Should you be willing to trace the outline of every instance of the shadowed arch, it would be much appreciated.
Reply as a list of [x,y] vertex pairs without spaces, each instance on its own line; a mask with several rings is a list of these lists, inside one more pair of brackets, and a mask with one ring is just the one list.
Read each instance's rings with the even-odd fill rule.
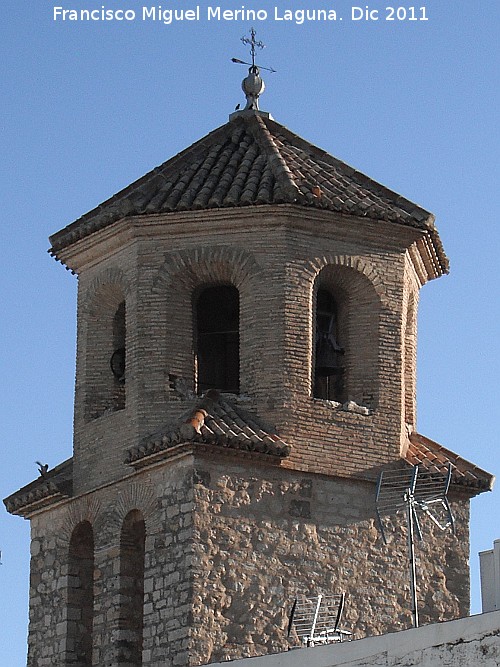
[[87,394],[85,398],[85,416],[88,421],[98,417],[109,411],[122,410],[125,406],[125,370],[126,348],[126,296],[125,291],[119,282],[103,284],[99,283],[91,298],[86,303],[86,330],[83,337],[85,342],[85,354],[84,359]]
[[311,281],[315,281],[320,273],[328,266],[332,267],[336,266],[350,269],[366,278],[377,295],[380,301],[384,307],[390,307],[390,302],[382,278],[377,269],[368,259],[357,256],[345,255],[326,255],[321,257],[317,257],[311,261],[304,267],[305,273],[309,275]]
[[117,657],[118,662],[125,663],[130,667],[140,667],[142,663],[144,591],[145,543],[146,532],[144,519],[142,513],[138,510],[132,510],[126,516],[123,522],[120,538],[120,584],[119,635]]
[[89,521],[83,521],[74,528],[70,539],[68,561],[67,628],[67,648],[65,664],[80,667],[92,667],[92,657],[93,614],[94,604],[94,540],[93,529]]
[[[313,357],[316,355],[318,292],[329,294],[334,304],[335,316],[335,329],[334,336],[336,344],[341,351],[337,356],[337,361],[341,371],[342,381],[333,400],[343,401],[350,400],[362,405],[373,408],[377,405],[379,397],[378,372],[379,360],[379,325],[381,309],[381,302],[378,291],[368,277],[352,266],[337,263],[325,265],[316,275],[313,286]],[[316,358],[312,364],[313,372],[316,367]],[[314,387],[315,376],[311,382]]]
[[239,292],[233,285],[206,285],[195,295],[194,302],[196,366],[196,391],[201,394],[210,389],[217,389],[224,392],[239,393]]
[[[252,379],[254,371],[251,360],[246,352],[250,348],[249,339],[255,323],[255,297],[261,268],[251,253],[244,249],[221,246],[207,246],[169,253],[153,281],[153,294],[158,304],[158,316],[155,321],[158,335],[164,335],[164,344],[161,363],[172,373],[186,379],[190,390],[196,390],[197,336],[193,306],[196,310],[196,299],[204,288],[220,285],[231,286],[237,290],[239,295],[239,348],[241,352],[239,359],[241,384],[238,391],[245,392]],[[237,383],[232,383],[232,390],[238,390]]]

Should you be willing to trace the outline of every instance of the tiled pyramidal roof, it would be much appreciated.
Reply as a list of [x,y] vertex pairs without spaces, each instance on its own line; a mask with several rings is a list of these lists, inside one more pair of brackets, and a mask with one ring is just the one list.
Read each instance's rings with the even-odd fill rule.
[[494,476],[433,441],[413,431],[409,438],[409,447],[404,458],[409,465],[419,466],[432,473],[439,472],[445,474],[451,463],[452,475],[452,481],[460,486],[465,487],[478,493],[483,491],[492,490],[494,482]]
[[429,232],[435,245],[442,273],[448,271],[448,262],[435,228],[433,215],[301,138],[273,120],[252,112],[244,112],[152,171],[51,237],[51,253],[57,257],[57,251],[122,218],[131,216],[164,214],[184,211],[249,206],[291,204],[329,210],[348,215],[412,226]]
[[141,466],[166,455],[186,444],[215,446],[224,449],[266,455],[278,461],[290,455],[291,447],[270,429],[257,422],[255,418],[238,406],[228,398],[221,396],[216,390],[211,390],[202,398],[198,400],[192,410],[185,419],[181,419],[178,425],[147,439],[138,446],[129,450],[126,462],[135,466]]

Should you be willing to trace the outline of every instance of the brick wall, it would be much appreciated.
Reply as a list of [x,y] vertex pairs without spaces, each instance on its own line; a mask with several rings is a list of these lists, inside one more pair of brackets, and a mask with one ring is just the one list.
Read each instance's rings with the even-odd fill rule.
[[[365,220],[355,221],[324,212],[300,210],[289,207],[264,207],[257,212],[208,212],[116,223],[114,240],[109,228],[93,239],[92,253],[84,246],[75,250],[83,260],[79,270],[79,334],[75,420],[75,474],[77,490],[89,489],[93,483],[108,481],[124,474],[122,462],[126,448],[170,422],[175,422],[185,408],[169,387],[168,374],[180,376],[194,390],[193,296],[201,286],[217,283],[235,284],[240,293],[240,392],[248,397],[248,408],[275,427],[294,448],[290,463],[292,467],[330,474],[360,474],[397,458],[406,438],[405,421],[414,422],[417,280],[407,248],[419,237],[411,228]],[[314,295],[318,285],[328,286],[344,294],[343,317],[346,344],[345,367],[346,398],[367,409],[347,413],[341,406],[312,398],[313,320]],[[125,410],[91,410],[102,403],[95,367],[105,367],[109,377],[109,320],[124,294],[127,313]]]

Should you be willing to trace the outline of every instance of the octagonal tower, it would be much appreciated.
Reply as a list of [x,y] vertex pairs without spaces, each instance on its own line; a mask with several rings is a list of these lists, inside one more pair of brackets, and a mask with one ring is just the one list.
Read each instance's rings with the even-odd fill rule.
[[453,467],[451,497],[457,532],[439,537],[431,526],[422,551],[419,595],[424,623],[468,614],[468,504],[470,497],[492,487],[492,477],[416,431],[416,321],[420,286],[448,272],[448,263],[431,214],[292,133],[252,104],[222,126],[51,237],[51,254],[78,276],[78,333],[73,457],[6,499],[7,510],[32,520],[32,545],[29,665],[189,666],[287,649],[286,609],[297,592],[347,592],[344,624],[356,637],[411,625],[404,539],[383,546],[375,524],[374,484],[381,469],[418,464],[431,472]]

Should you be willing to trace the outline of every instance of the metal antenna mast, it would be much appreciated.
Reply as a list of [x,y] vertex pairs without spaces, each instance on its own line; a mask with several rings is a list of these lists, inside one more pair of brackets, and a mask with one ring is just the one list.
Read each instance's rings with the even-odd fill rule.
[[451,465],[448,465],[446,474],[437,473],[421,472],[418,466],[395,470],[382,471],[378,479],[376,495],[376,513],[383,540],[387,545],[386,530],[384,523],[384,517],[405,513],[407,524],[410,588],[412,603],[412,611],[414,628],[419,626],[416,573],[415,546],[415,535],[422,541],[422,535],[419,518],[419,514],[425,515],[439,528],[443,531],[450,527],[454,531],[454,522],[447,496],[452,474]]

